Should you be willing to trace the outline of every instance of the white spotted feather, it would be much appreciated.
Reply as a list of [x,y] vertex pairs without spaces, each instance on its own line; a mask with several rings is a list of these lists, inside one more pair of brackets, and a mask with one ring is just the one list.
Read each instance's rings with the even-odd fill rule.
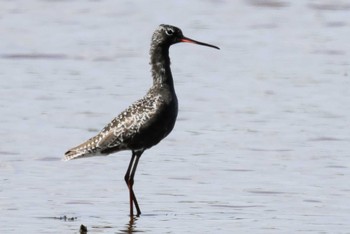
[[[150,91],[145,97],[139,100],[117,116],[96,135],[85,142],[67,151],[64,156],[63,160],[66,161],[79,158],[97,156],[107,155],[111,153],[130,149],[127,143],[128,142],[132,141],[132,139],[142,128],[146,126],[149,119],[154,118],[157,113],[157,109],[162,106],[163,101],[160,95],[152,95]],[[114,149],[110,153],[108,149]],[[108,153],[102,153],[106,150]]]

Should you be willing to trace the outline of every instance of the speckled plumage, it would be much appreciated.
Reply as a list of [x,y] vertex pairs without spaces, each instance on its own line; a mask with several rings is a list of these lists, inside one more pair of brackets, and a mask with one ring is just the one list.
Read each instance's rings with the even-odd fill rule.
[[[154,94],[154,89],[151,89],[146,96],[133,104],[115,118],[96,135],[82,144],[67,151],[64,159],[67,160],[83,157],[88,157],[102,155],[106,155],[123,150],[144,150],[151,147],[159,142],[163,138],[168,135],[172,129],[176,119],[177,113],[177,101],[175,93],[173,95],[172,100],[166,100],[162,94]],[[170,113],[163,113],[168,111],[172,111],[172,120],[168,122],[166,129],[159,128],[154,120]],[[145,135],[148,131],[150,135],[155,135],[155,138],[152,142],[148,141],[150,136]]]
[[137,210],[137,216],[141,214],[139,206],[133,190],[134,177],[139,159],[144,150],[148,149],[157,144],[171,132],[175,124],[178,111],[178,103],[175,91],[170,67],[169,48],[172,45],[179,42],[188,42],[220,49],[218,47],[190,39],[183,36],[182,32],[179,28],[168,25],[160,25],[158,29],[153,33],[150,52],[151,59],[150,63],[152,68],[153,85],[145,96],[133,104],[115,118],[96,135],[85,142],[69,150],[65,153],[64,160],[67,161],[73,159],[102,155],[106,155],[123,150],[132,150],[132,156],[126,173],[124,177],[129,189],[130,201],[130,216],[133,217],[133,205]]
[[123,150],[144,150],[151,147],[156,144],[170,133],[174,126],[176,120],[178,109],[177,97],[174,89],[173,80],[170,68],[170,60],[168,54],[169,45],[164,45],[164,31],[167,27],[171,27],[182,36],[181,30],[175,27],[161,24],[152,37],[151,50],[150,50],[153,81],[153,85],[148,92],[145,97],[137,101],[116,117],[95,136],[83,143],[67,151],[64,157],[65,161],[78,158],[105,155]]

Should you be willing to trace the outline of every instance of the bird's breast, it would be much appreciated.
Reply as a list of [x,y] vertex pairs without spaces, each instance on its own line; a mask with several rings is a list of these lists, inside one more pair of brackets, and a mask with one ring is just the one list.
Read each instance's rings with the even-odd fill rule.
[[145,111],[145,121],[140,125],[140,129],[137,134],[133,137],[131,144],[131,148],[149,148],[157,144],[171,132],[174,127],[176,121],[178,110],[178,104],[177,100],[176,95],[172,95],[170,99],[169,96],[159,96],[155,98],[153,103],[149,109]]

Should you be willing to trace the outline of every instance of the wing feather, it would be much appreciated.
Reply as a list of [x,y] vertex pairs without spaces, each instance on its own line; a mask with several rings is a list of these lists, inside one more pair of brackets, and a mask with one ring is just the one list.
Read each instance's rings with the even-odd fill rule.
[[71,149],[65,153],[64,159],[65,161],[77,158],[101,155],[106,155],[115,152],[128,149],[128,143],[132,141],[133,137],[143,128],[147,128],[150,119],[156,114],[157,106],[159,107],[162,103],[161,97],[156,95],[146,95],[144,98],[139,100],[117,116],[96,135],[85,142]]

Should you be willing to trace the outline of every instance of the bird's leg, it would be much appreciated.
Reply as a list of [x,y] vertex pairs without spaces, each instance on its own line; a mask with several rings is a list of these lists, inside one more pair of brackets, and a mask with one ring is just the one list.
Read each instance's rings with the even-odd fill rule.
[[124,178],[129,190],[130,208],[130,216],[132,219],[133,215],[133,198],[134,196],[132,188],[130,186],[129,181],[131,169],[134,163],[135,155],[134,151],[132,151],[132,155],[128,168],[124,177]]
[[141,156],[143,152],[144,151],[140,151],[135,153],[136,154],[136,158],[134,164],[129,178],[129,182],[131,186],[131,188],[133,199],[137,212],[137,217],[141,214],[141,210],[140,209],[135,195],[133,190],[134,178],[138,163]]
[[[135,216],[139,216],[141,213],[135,194],[133,190],[134,178],[137,167],[138,162],[141,155],[142,155],[143,151],[134,151],[133,150],[132,155],[127,171],[124,178],[126,182],[129,189],[130,205],[130,216],[132,219],[133,215],[133,207],[134,203],[137,211],[137,215]],[[136,159],[135,157],[136,155]]]

